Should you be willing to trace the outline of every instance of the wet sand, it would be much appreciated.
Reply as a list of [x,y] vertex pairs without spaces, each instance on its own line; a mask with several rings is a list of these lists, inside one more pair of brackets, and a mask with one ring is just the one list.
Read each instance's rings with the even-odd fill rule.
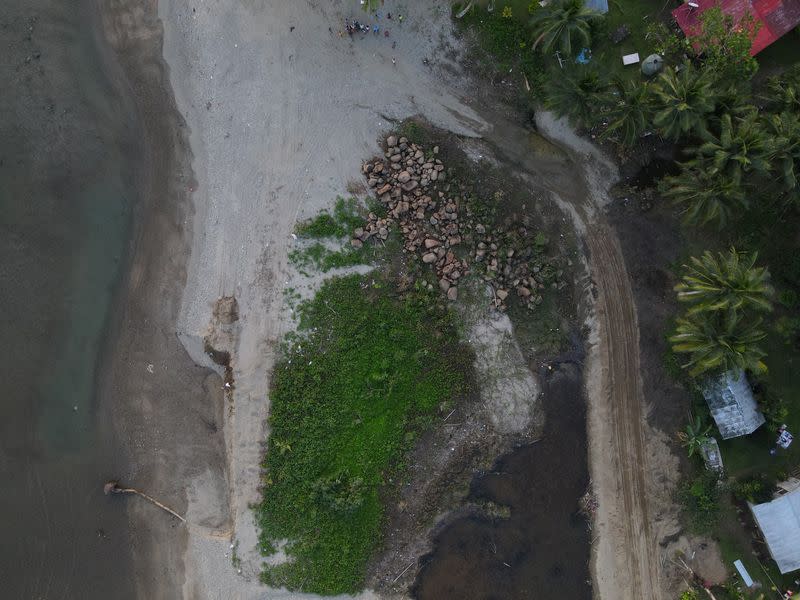
[[492,471],[474,479],[469,499],[477,503],[488,501],[510,508],[510,519],[468,517],[454,521],[435,536],[433,552],[426,558],[414,587],[414,597],[420,600],[454,599],[473,600],[557,599],[588,600],[592,597],[589,570],[589,533],[585,517],[578,513],[580,496],[586,491],[588,480],[585,411],[578,368],[570,362],[557,367],[555,373],[544,379],[543,401],[546,413],[546,425],[540,441],[514,451],[499,460]]
[[[223,410],[222,381],[218,374],[193,362],[176,335],[178,314],[184,288],[192,234],[193,210],[190,194],[195,189],[186,125],[175,105],[166,65],[162,57],[163,33],[154,4],[123,0],[102,2],[103,30],[116,56],[136,107],[142,142],[141,169],[138,174],[141,195],[135,219],[129,271],[121,286],[118,316],[109,337],[113,340],[99,392],[105,401],[107,422],[113,423],[117,443],[128,451],[129,469],[118,475],[125,483],[149,493],[182,514],[186,514],[188,478],[209,471],[224,472],[225,454],[222,428]],[[126,503],[130,520],[137,598],[180,598],[184,582],[183,557],[188,529],[171,516],[136,498],[111,498]]]

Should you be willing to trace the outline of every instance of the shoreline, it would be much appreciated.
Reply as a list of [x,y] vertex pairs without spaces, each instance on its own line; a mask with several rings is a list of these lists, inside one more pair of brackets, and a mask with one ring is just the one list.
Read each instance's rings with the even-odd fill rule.
[[[161,27],[150,7],[143,8],[128,0],[95,3],[106,44],[115,55],[123,84],[136,107],[140,137],[139,197],[136,201],[127,264],[114,303],[103,371],[99,377],[98,393],[103,399],[103,420],[112,424],[119,448],[128,455],[126,472],[113,473],[127,484],[146,491],[182,513],[186,505],[183,481],[187,471],[215,464],[221,436],[214,433],[221,414],[216,376],[195,365],[176,338],[174,332],[188,258],[192,207],[187,192],[194,187],[184,121],[175,107],[166,66],[161,56]],[[183,577],[181,557],[187,536],[176,520],[146,504],[126,501],[134,568],[133,586],[137,597],[177,597]]]
[[[131,76],[138,58],[145,57],[137,98],[152,148],[162,152],[158,129],[185,152],[183,161],[157,154],[150,156],[150,207],[143,203],[142,229],[138,232],[130,271],[125,280],[128,303],[120,317],[119,341],[108,375],[119,436],[135,449],[129,480],[186,514],[191,524],[183,531],[142,505],[129,505],[134,531],[150,542],[135,541],[140,595],[150,597],[310,598],[314,596],[269,590],[257,584],[260,561],[251,503],[258,501],[261,449],[266,437],[268,374],[281,338],[292,324],[281,290],[299,285],[285,264],[294,223],[317,212],[359,179],[361,162],[378,151],[374,140],[401,118],[420,113],[437,126],[473,137],[488,129],[481,117],[450,94],[421,60],[437,51],[440,14],[421,24],[410,20],[392,38],[403,48],[399,52],[374,36],[354,41],[337,39],[327,28],[347,15],[333,8],[290,5],[273,7],[241,6],[219,14],[214,6],[191,9],[161,0],[157,12],[124,15],[140,25],[142,36],[128,37],[122,23],[105,23]],[[206,343],[230,353],[235,392],[224,394],[221,379],[202,350]],[[213,316],[215,302],[223,295],[237,298],[240,319],[227,323]],[[600,389],[589,391],[591,368],[585,372],[589,420]],[[598,434],[589,435],[591,473],[599,473],[595,459]],[[125,12],[128,2],[118,0],[107,10]],[[603,184],[602,179],[587,179],[589,192]],[[597,588],[601,586],[596,556],[592,566]],[[232,565],[232,549],[239,555],[241,573]],[[404,52],[396,67],[389,60]],[[411,28],[428,27],[427,35]],[[592,202],[573,205],[579,210]]]
[[[169,67],[178,107],[188,123],[197,185],[192,196],[194,235],[177,323],[180,340],[195,362],[209,363],[202,350],[207,344],[230,355],[235,390],[220,400],[224,439],[215,467],[186,475],[188,528],[185,553],[171,556],[186,567],[183,597],[298,598],[313,596],[270,590],[258,584],[261,559],[251,503],[259,502],[260,462],[266,431],[268,377],[279,343],[293,319],[284,304],[283,289],[298,286],[307,294],[314,284],[292,280],[286,263],[295,221],[316,214],[347,190],[348,182],[361,178],[361,161],[380,150],[374,140],[395,121],[420,112],[446,128],[471,136],[483,121],[447,92],[432,76],[421,59],[437,45],[438,28],[424,20],[392,32],[398,51],[382,38],[370,37],[355,41],[340,39],[327,30],[348,16],[331,7],[279,6],[241,6],[219,13],[218,7],[189,8],[164,0],[157,9],[164,26],[164,58]],[[213,316],[215,303],[223,296],[236,297],[240,318],[231,323]],[[351,77],[359,73],[375,84],[352,85]],[[427,43],[420,44],[418,27],[426,28]],[[235,569],[231,559],[234,548],[240,561]],[[398,52],[396,69],[389,59]]]

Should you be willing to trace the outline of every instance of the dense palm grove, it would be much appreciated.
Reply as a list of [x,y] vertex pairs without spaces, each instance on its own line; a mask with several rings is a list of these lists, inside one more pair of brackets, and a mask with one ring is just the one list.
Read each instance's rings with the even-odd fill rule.
[[[716,8],[704,13],[704,31],[692,47],[678,41],[677,34],[662,28],[661,35],[676,37],[664,46],[668,66],[653,78],[606,78],[601,67],[571,66],[549,86],[546,102],[551,109],[623,148],[634,147],[644,134],[655,133],[679,145],[685,158],[679,165],[679,172],[660,181],[660,193],[675,203],[688,226],[723,228],[749,211],[778,206],[793,211],[800,205],[800,186],[796,175],[800,164],[800,68],[796,67],[770,79],[756,96],[750,82],[759,65],[749,54],[750,39],[746,29],[735,25]],[[679,299],[691,302],[691,308],[678,321],[672,340],[674,351],[687,357],[683,365],[693,377],[737,366],[756,373],[764,370],[762,316],[771,309],[772,290],[767,270],[756,265],[756,254],[741,255],[732,249],[728,254],[715,256],[708,252],[701,258],[692,258],[679,289]],[[580,0],[556,0],[545,9],[535,10],[531,22],[534,45],[547,52],[557,48],[567,56],[590,42],[591,23],[603,17],[587,9]],[[710,302],[711,289],[719,291],[719,297]]]

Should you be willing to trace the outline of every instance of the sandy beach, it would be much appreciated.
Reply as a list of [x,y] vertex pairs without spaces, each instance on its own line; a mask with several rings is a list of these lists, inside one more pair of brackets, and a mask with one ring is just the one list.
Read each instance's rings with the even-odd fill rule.
[[[358,4],[332,7],[301,3],[245,3],[234,8],[205,3],[193,8],[180,3],[160,2],[159,16],[164,24],[164,54],[179,111],[186,118],[194,178],[191,199],[194,215],[184,214],[184,225],[192,232],[186,280],[175,322],[178,337],[188,351],[178,362],[182,371],[189,374],[188,359],[213,368],[203,351],[203,339],[212,339],[215,349],[231,352],[235,392],[223,399],[221,379],[209,375],[207,390],[198,389],[199,380],[179,392],[172,381],[173,398],[193,396],[219,428],[186,447],[183,434],[151,444],[159,447],[155,490],[165,481],[182,481],[186,496],[175,501],[184,508],[190,523],[186,537],[155,531],[157,549],[146,560],[161,581],[145,582],[143,593],[170,598],[180,591],[186,598],[281,597],[256,585],[260,561],[250,503],[258,502],[259,466],[267,412],[268,375],[278,342],[292,321],[283,303],[283,290],[295,286],[285,265],[295,222],[327,206],[360,176],[361,160],[377,151],[376,137],[396,120],[420,113],[433,123],[464,135],[477,135],[485,126],[478,116],[449,93],[422,60],[436,53],[440,35],[449,29],[449,14],[424,5],[409,7],[405,23],[392,28],[390,37],[374,36],[351,40],[337,35],[345,17],[357,15]],[[236,296],[240,320],[226,327],[213,319],[213,305],[222,296]],[[200,444],[224,432],[224,449],[216,456],[213,443]],[[241,577],[232,566],[231,554],[234,543],[241,561]],[[175,371],[176,349],[164,371]],[[153,414],[152,419],[170,423],[170,416]],[[187,452],[195,455],[190,464],[182,464]],[[186,569],[179,578],[175,566]]]
[[[252,0],[229,6],[205,1],[192,6],[168,0],[136,7],[128,0],[115,0],[104,7],[106,33],[121,62],[137,104],[147,151],[142,176],[143,196],[113,352],[103,388],[118,437],[131,452],[131,469],[119,477],[152,493],[187,517],[188,527],[142,503],[129,503],[139,598],[303,598],[259,586],[260,558],[251,504],[258,502],[259,469],[268,411],[269,372],[282,337],[293,321],[282,294],[292,287],[307,295],[309,286],[294,279],[287,264],[295,221],[314,215],[361,180],[361,161],[378,152],[378,137],[400,119],[419,114],[436,126],[463,136],[506,135],[501,123],[488,124],[473,106],[471,85],[447,50],[453,47],[449,10],[422,2],[403,2],[405,21],[389,25],[390,35],[339,36],[345,17],[359,16],[359,2],[285,2]],[[608,283],[623,297],[625,310],[609,317],[602,298],[588,386],[592,478],[610,482],[597,488],[604,520],[594,566],[596,593],[601,599],[660,597],[652,550],[657,541],[649,531],[644,456],[643,409],[638,371],[636,318],[620,254],[609,231],[594,227],[606,189],[614,179],[613,167],[546,115],[538,125],[577,161],[585,159],[598,168],[585,169],[583,182],[562,164],[543,176],[542,188],[556,192],[579,232],[603,245],[591,246],[589,270],[599,286]],[[620,442],[608,412],[619,373],[625,377],[625,413],[617,420],[632,433],[617,455],[601,449]],[[634,543],[638,578],[624,583],[626,543]],[[232,390],[224,386],[225,371],[204,350],[229,353]],[[639,465],[632,480],[616,480],[620,456]],[[628,324],[610,350],[603,337],[621,318]],[[219,299],[234,297],[238,314],[221,313]],[[509,152],[527,134],[509,129]],[[633,526],[620,522],[625,514],[634,516]]]

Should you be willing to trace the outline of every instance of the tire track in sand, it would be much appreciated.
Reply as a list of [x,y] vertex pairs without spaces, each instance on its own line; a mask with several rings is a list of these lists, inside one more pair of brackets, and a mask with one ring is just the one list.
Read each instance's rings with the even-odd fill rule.
[[618,588],[617,599],[658,599],[660,595],[658,563],[655,550],[656,543],[651,533],[647,502],[646,463],[642,408],[644,399],[640,373],[638,324],[635,305],[622,252],[615,234],[605,223],[590,225],[586,236],[592,275],[599,292],[596,308],[600,331],[599,357],[602,367],[602,387],[591,401],[605,402],[609,419],[606,441],[611,442],[606,449],[605,463],[613,466],[618,498],[617,517],[610,525],[614,528],[616,578],[625,579],[627,586]]

